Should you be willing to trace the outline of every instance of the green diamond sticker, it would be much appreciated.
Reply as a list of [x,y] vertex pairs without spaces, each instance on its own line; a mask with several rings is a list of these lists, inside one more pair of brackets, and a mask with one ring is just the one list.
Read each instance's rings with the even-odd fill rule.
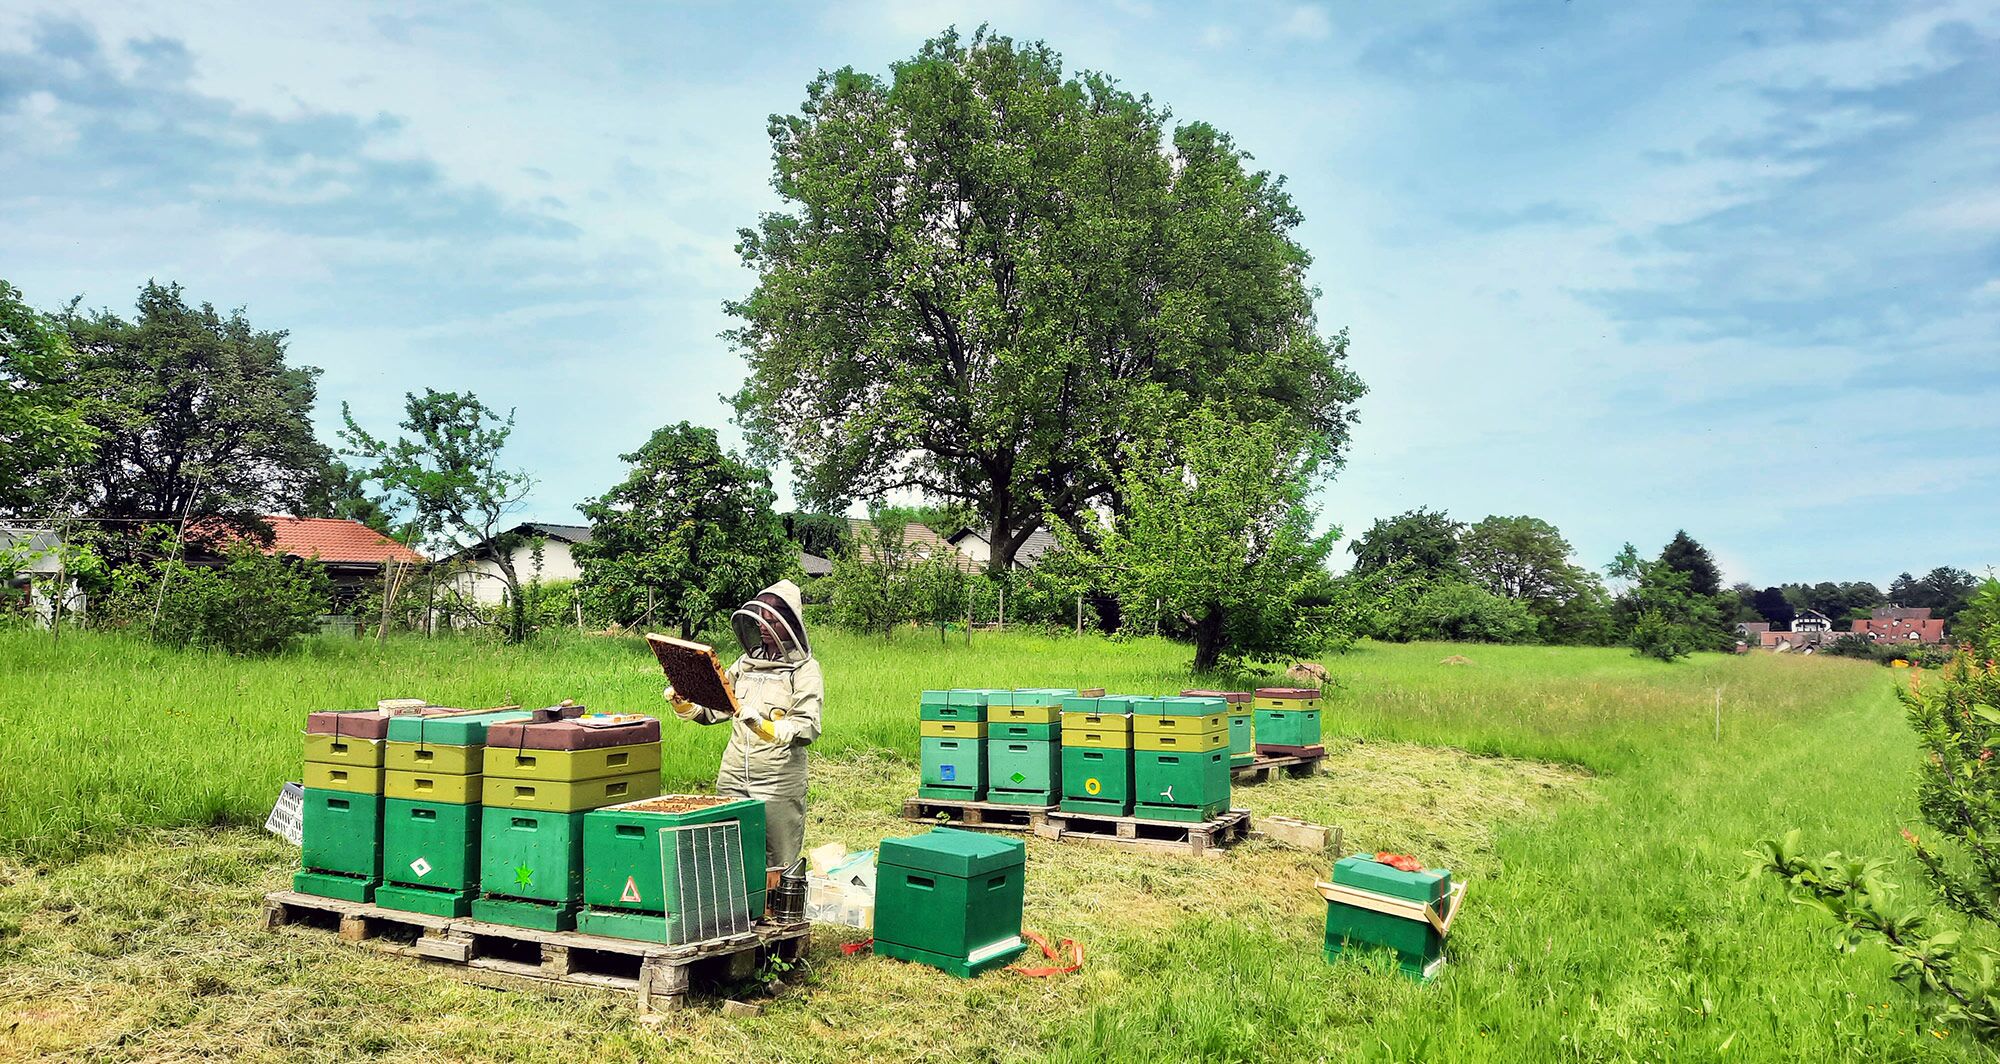
[[523,865],[515,868],[515,877],[517,885],[524,888],[530,885],[533,873],[533,869],[529,866]]
[[1018,784],[1025,782],[1027,778],[1023,773],[1016,771],[1010,778],[1011,782],[1014,782]]

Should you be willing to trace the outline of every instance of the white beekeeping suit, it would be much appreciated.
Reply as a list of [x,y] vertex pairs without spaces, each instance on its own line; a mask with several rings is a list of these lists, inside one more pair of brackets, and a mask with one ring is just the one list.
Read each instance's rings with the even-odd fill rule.
[[745,652],[725,671],[742,713],[736,716],[676,699],[671,688],[666,691],[679,717],[705,724],[732,723],[730,740],[716,777],[719,795],[762,800],[766,811],[766,868],[782,869],[794,863],[802,849],[807,781],[807,747],[820,736],[824,690],[822,674],[805,635],[801,590],[787,579],[764,590],[731,615],[732,627]]

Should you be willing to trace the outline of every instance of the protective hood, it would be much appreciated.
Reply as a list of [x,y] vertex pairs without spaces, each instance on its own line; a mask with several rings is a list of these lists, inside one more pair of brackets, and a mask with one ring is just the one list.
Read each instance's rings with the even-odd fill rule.
[[802,619],[803,614],[802,595],[799,588],[789,580],[782,580],[759,593],[731,615],[731,625],[747,657],[757,660],[798,664],[811,659],[811,654]]

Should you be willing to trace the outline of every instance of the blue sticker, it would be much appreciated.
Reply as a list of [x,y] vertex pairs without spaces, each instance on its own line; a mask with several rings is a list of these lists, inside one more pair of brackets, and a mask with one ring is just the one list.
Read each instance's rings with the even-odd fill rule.
[[951,781],[955,780],[955,765],[943,765],[940,768],[941,778],[946,781]]

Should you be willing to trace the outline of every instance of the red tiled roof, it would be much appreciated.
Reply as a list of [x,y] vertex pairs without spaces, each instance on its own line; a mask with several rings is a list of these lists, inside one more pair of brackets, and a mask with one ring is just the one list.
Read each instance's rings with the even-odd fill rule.
[[266,515],[262,518],[273,530],[274,540],[269,552],[300,557],[316,556],[323,562],[337,563],[378,564],[391,560],[407,563],[425,562],[423,556],[356,521],[345,519],[299,518],[280,515]]

